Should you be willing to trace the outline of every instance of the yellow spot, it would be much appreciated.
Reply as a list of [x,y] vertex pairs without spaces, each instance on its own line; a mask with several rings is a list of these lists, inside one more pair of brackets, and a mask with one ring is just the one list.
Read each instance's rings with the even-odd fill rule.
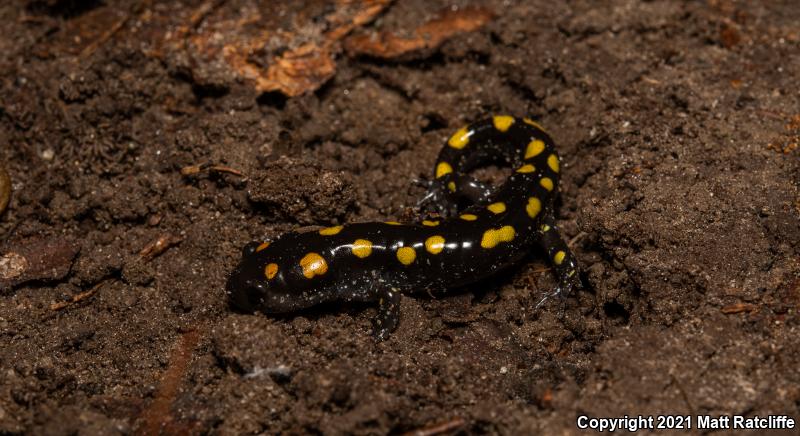
[[386,221],[385,224],[390,225],[401,225],[401,223],[396,221]]
[[530,218],[535,218],[541,210],[541,202],[537,197],[532,197],[528,199],[528,203],[526,207],[526,210]]
[[439,221],[431,220],[423,220],[422,223],[425,226],[431,226],[429,227],[437,226],[439,225]]
[[436,235],[430,237],[426,239],[425,244],[426,250],[432,254],[439,254],[443,250],[445,243],[445,239],[441,236]]
[[546,224],[543,224],[540,229],[541,229],[542,232],[546,232],[550,230],[550,226]]
[[463,214],[459,216],[462,220],[469,221],[475,221],[477,218],[477,216],[473,214]]
[[274,263],[269,263],[265,268],[265,274],[267,278],[267,279],[271,279],[277,274],[278,270],[278,265]]
[[515,229],[511,226],[504,226],[498,229],[490,229],[484,232],[481,242],[481,246],[484,248],[492,248],[503,242],[509,242],[513,240],[516,234]]
[[446,162],[440,162],[437,166],[436,168],[435,177],[438,178],[442,177],[447,174],[452,173],[452,167]]
[[496,129],[502,132],[506,132],[515,121],[513,117],[504,115],[504,116],[493,116],[493,122]]
[[403,247],[398,249],[396,254],[398,259],[401,263],[405,265],[409,265],[414,262],[416,257],[416,253],[414,249],[410,247]]
[[372,245],[371,241],[363,239],[357,239],[352,245],[352,253],[356,256],[360,258],[365,258],[369,256],[372,252]]
[[540,124],[533,120],[528,118],[523,118],[523,120],[525,123],[530,125],[546,133],[546,131]]
[[501,202],[497,202],[487,206],[487,209],[496,214],[498,214],[502,213],[506,211],[506,207],[505,203]]
[[545,148],[545,144],[542,140],[536,139],[529,143],[526,149],[524,159],[528,159],[536,156],[543,152]]
[[319,232],[320,235],[329,236],[338,234],[343,228],[343,226],[339,225],[340,226],[335,226],[322,229]]
[[455,183],[451,181],[447,185],[448,189],[452,192],[454,192],[456,191],[456,187]]
[[448,145],[456,149],[461,149],[465,147],[468,143],[472,132],[465,126],[452,135],[448,141]]
[[553,260],[556,265],[560,265],[563,261],[566,255],[567,254],[563,251],[558,251],[554,256]]
[[558,173],[559,171],[559,162],[558,157],[554,154],[549,155],[547,161],[549,167],[550,167],[553,172]]
[[530,164],[525,164],[516,170],[517,172],[522,173],[530,173],[535,171],[536,170],[534,166]]
[[318,275],[323,275],[328,271],[328,266],[324,258],[316,253],[312,252],[305,255],[300,261],[300,265],[303,271],[303,275],[307,278],[310,279]]
[[270,244],[270,242],[264,242],[258,246],[255,251],[258,252],[259,252],[267,248]]
[[552,179],[551,179],[547,177],[543,177],[540,181],[540,185],[549,191],[552,191],[554,186]]

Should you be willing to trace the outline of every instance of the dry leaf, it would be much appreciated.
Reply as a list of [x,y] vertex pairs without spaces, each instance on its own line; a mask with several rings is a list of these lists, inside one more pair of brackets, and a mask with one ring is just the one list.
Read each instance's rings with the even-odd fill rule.
[[418,50],[435,48],[451,37],[460,33],[470,32],[480,28],[493,18],[492,12],[483,8],[470,7],[458,10],[447,9],[440,13],[438,17],[423,24],[415,30],[412,37],[401,37],[389,32],[384,32],[376,34],[367,34],[353,35],[345,40],[345,48],[349,53],[357,55],[365,55],[388,59],[395,58],[407,53]]

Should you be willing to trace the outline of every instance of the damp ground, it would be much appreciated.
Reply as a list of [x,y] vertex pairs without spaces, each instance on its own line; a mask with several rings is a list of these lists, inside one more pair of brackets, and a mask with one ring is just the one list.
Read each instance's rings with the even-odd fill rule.
[[[375,2],[352,8],[329,8],[314,2],[207,1],[141,2],[16,1],[0,7],[0,163],[11,175],[12,198],[0,221],[0,433],[7,434],[276,434],[378,434],[422,431],[426,434],[575,434],[578,415],[800,415],[800,256],[800,149],[800,9],[791,1],[594,1]],[[556,283],[542,252],[535,251],[517,268],[454,293],[403,297],[401,326],[389,340],[378,343],[368,334],[376,309],[368,305],[327,306],[283,317],[235,313],[225,302],[224,284],[246,242],[272,238],[291,229],[359,221],[410,219],[423,190],[414,180],[430,178],[435,157],[448,136],[464,124],[497,112],[539,119],[558,144],[563,170],[556,216],[583,269],[585,289],[533,308]],[[300,70],[269,70],[277,58],[307,61]]]

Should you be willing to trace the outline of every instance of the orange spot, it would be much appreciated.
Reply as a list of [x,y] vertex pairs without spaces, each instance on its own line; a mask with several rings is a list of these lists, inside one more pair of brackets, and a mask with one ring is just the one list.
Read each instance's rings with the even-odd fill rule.
[[445,176],[445,175],[453,172],[452,167],[446,162],[440,162],[437,166],[436,168],[435,177],[438,178]]
[[462,149],[467,145],[469,141],[469,137],[472,135],[473,131],[467,129],[467,127],[462,127],[464,128],[459,129],[456,133],[452,135],[448,141],[448,145],[453,148],[458,149]]
[[369,256],[372,252],[372,245],[371,241],[363,239],[357,239],[352,245],[352,253],[356,256],[360,258],[365,258]]
[[425,244],[426,250],[432,254],[436,254],[440,253],[443,249],[445,245],[445,240],[442,236],[436,235],[430,237],[426,239]]
[[277,274],[278,270],[278,265],[274,263],[270,263],[266,266],[265,270],[265,274],[267,278],[267,279],[271,279]]
[[554,154],[549,155],[547,161],[549,167],[550,167],[553,172],[558,173],[559,171],[559,162],[558,157]]
[[513,117],[505,115],[495,116],[494,115],[493,120],[494,127],[498,130],[502,132],[506,132],[515,121]]
[[529,164],[525,164],[517,169],[516,172],[523,173],[530,173],[535,171],[535,167],[533,165]]
[[535,218],[541,210],[542,205],[541,202],[538,198],[532,197],[528,199],[528,203],[526,207],[526,211],[530,218]]
[[484,248],[492,248],[503,242],[509,242],[513,240],[516,234],[515,229],[511,226],[504,226],[498,229],[492,229],[485,231],[480,245]]
[[501,202],[497,202],[491,204],[487,206],[487,209],[494,213],[494,214],[498,214],[502,213],[506,211],[506,207],[505,203]]
[[524,158],[527,159],[534,157],[543,152],[545,148],[545,144],[542,140],[536,139],[528,144],[525,154]]
[[318,275],[323,275],[328,271],[328,266],[324,258],[316,253],[312,252],[304,256],[300,261],[300,265],[303,271],[303,275],[307,278],[310,279]]
[[335,226],[322,229],[319,232],[320,235],[329,236],[338,234],[343,228],[343,226],[339,225],[340,226]]
[[416,254],[415,250],[411,247],[403,247],[398,249],[396,254],[399,261],[404,265],[409,265],[414,262],[415,258],[416,258]]

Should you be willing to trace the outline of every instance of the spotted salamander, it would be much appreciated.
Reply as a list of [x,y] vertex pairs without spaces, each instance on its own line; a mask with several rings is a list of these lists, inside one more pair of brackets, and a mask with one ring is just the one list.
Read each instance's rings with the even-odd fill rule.
[[[439,213],[417,223],[380,222],[358,223],[328,227],[315,232],[287,233],[270,242],[251,242],[244,247],[241,261],[228,280],[226,289],[233,307],[249,312],[286,313],[333,301],[377,302],[379,308],[374,331],[378,339],[384,339],[396,328],[399,318],[399,301],[402,293],[416,291],[433,292],[455,288],[480,280],[518,262],[537,244],[545,249],[560,282],[552,294],[566,295],[580,283],[575,258],[557,231],[553,214],[553,205],[560,172],[559,159],[550,136],[535,121],[507,116],[495,116],[464,127],[451,136],[440,153],[423,203],[432,206]],[[497,187],[482,182],[469,175],[469,171],[493,158],[506,161],[514,170],[504,183]]]

